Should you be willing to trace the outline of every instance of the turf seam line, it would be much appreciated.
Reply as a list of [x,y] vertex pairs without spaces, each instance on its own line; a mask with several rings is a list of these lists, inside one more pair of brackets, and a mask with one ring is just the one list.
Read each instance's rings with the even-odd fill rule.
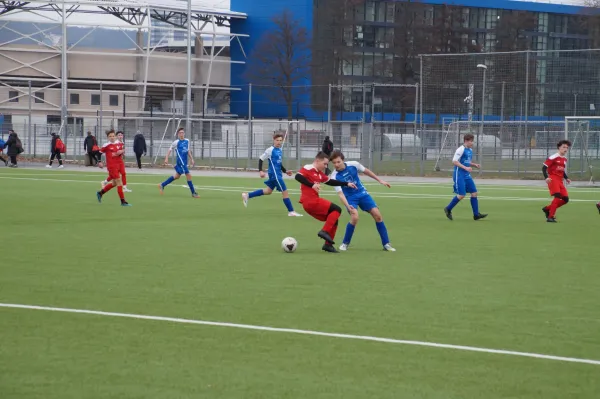
[[304,335],[319,336],[332,338],[349,339],[385,343],[448,349],[494,354],[515,356],[539,359],[575,363],[580,363],[600,366],[600,360],[577,358],[507,350],[476,347],[420,341],[395,339],[371,336],[334,333],[307,330],[232,323],[188,319],[168,317],[121,313],[79,309],[52,307],[18,304],[0,303],[0,307],[5,308],[36,310],[70,313],[86,314],[99,316],[116,317],[167,322],[186,324],[190,324],[233,328]]

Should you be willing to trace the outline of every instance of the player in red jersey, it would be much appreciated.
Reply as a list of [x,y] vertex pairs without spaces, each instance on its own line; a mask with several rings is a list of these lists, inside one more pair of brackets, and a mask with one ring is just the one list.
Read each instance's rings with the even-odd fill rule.
[[566,155],[571,146],[571,142],[567,140],[562,140],[557,144],[558,152],[547,159],[544,163],[542,168],[542,172],[549,189],[550,195],[554,197],[553,201],[549,205],[542,208],[548,222],[552,223],[556,223],[555,216],[557,209],[569,202],[568,192],[564,184],[565,179],[568,185],[571,182],[566,173],[567,160]]
[[117,140],[115,131],[111,129],[107,133],[108,141],[100,150],[101,153],[105,154],[107,167],[109,175],[108,184],[102,188],[102,190],[97,192],[97,196],[98,202],[101,202],[104,194],[116,186],[121,202],[121,206],[131,206],[125,199],[122,185],[121,176],[125,168],[122,155],[124,154],[123,143]]
[[[127,188],[126,170],[124,166],[121,172],[121,177],[123,185],[123,191],[126,192],[131,192],[133,191]],[[125,142],[124,138],[124,134],[121,130],[116,133],[117,137],[117,140],[123,144],[123,151],[126,151],[125,150],[124,146]],[[108,176],[101,184],[103,189],[108,183],[110,178],[110,176]],[[124,159],[124,153],[126,152],[123,152],[122,158]]]
[[[329,201],[319,197],[320,187],[321,183],[331,186],[347,186],[356,189],[356,184],[336,180],[332,180],[324,173],[328,165],[329,160],[327,155],[323,152],[319,152],[312,164],[304,166],[296,175],[295,179],[301,183],[301,197],[299,202],[303,205],[304,210],[315,219],[326,222],[323,228],[317,235],[326,241],[322,248],[326,252],[338,253],[334,246],[334,240],[338,225],[338,220],[341,214],[341,208],[337,205]],[[341,200],[351,213],[356,212],[356,209],[349,205],[345,197]]]

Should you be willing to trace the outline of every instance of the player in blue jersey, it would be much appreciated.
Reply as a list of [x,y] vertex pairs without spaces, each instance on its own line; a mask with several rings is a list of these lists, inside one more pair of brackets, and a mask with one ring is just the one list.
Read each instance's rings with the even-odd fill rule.
[[479,220],[489,216],[479,212],[479,208],[477,194],[477,190],[473,179],[471,175],[472,168],[480,168],[480,165],[472,162],[473,153],[472,149],[474,142],[474,136],[471,134],[464,134],[464,144],[456,150],[453,160],[454,169],[453,173],[454,191],[456,195],[451,201],[448,206],[444,208],[444,212],[449,220],[453,220],[452,210],[469,192],[471,196],[470,201],[474,216],[474,220]]
[[288,216],[299,217],[304,215],[295,212],[286,187],[283,177],[284,173],[290,176],[294,173],[290,170],[287,170],[282,164],[283,151],[282,153],[283,136],[280,132],[273,135],[273,146],[269,147],[259,159],[258,166],[260,177],[264,179],[266,175],[263,169],[263,162],[268,160],[268,180],[264,181],[267,188],[259,189],[249,193],[242,193],[243,204],[247,207],[249,199],[265,195],[271,195],[274,190],[280,191],[283,197],[283,201],[288,211]]
[[345,157],[341,151],[337,150],[331,154],[330,159],[335,169],[330,177],[331,179],[349,183],[354,183],[357,188],[348,187],[334,187],[342,200],[344,196],[350,206],[349,210],[351,217],[351,221],[347,224],[344,238],[342,243],[339,248],[342,251],[346,251],[350,243],[359,218],[357,209],[360,209],[371,214],[376,223],[376,227],[380,236],[383,249],[387,251],[396,251],[390,244],[387,230],[381,214],[375,202],[360,180],[359,173],[363,173],[372,178],[381,184],[389,188],[390,184],[382,180],[371,171],[358,162],[354,161],[349,161],[345,162]]
[[175,169],[176,173],[158,186],[161,194],[164,194],[164,188],[175,180],[179,179],[184,173],[186,177],[188,185],[191,191],[193,198],[200,198],[196,191],[192,182],[192,177],[188,168],[188,156],[192,166],[195,164],[190,146],[189,140],[185,138],[185,133],[184,128],[179,128],[177,132],[178,139],[173,142],[166,155],[164,163],[168,166],[169,157],[172,151],[174,151],[176,160]]

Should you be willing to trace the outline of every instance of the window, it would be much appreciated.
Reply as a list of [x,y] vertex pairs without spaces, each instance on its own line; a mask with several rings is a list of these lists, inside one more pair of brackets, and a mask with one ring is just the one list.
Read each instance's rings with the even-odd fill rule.
[[18,102],[19,100],[18,95],[19,95],[17,91],[9,91],[9,102]]
[[70,96],[70,104],[74,105],[78,105],[79,103],[79,94],[75,93],[71,93]]
[[100,105],[101,99],[99,94],[92,94],[91,97],[91,105]]
[[119,104],[119,99],[118,95],[109,95],[109,105],[112,106],[118,106]]
[[44,103],[44,93],[42,92],[37,92],[33,94],[35,99],[35,103]]
[[386,3],[387,6],[386,11],[386,22],[391,23],[395,22],[394,21],[394,11],[395,13],[394,7],[394,3],[389,2],[391,3]]

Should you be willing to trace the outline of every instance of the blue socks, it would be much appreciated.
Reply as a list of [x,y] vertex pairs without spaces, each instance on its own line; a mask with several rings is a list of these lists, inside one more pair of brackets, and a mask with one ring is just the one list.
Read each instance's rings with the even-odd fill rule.
[[187,183],[190,189],[192,194],[196,194],[196,192],[192,181],[190,180],[188,180]]
[[376,227],[379,233],[381,239],[382,245],[390,244],[389,243],[389,239],[387,229],[384,222],[382,221],[380,222],[376,222]]
[[262,196],[264,193],[265,192],[261,189],[260,189],[253,192],[249,193],[248,197],[251,198]]
[[478,200],[478,198],[476,197],[472,197],[471,196],[470,201],[474,216],[475,216],[479,215]]
[[346,227],[346,229],[343,241],[344,244],[350,244],[356,226],[351,224],[352,223],[348,223]]
[[450,212],[460,201],[456,195],[451,201],[447,207],[447,208]]
[[163,188],[171,183],[175,180],[173,176],[170,177],[162,183],[161,184],[161,185]]
[[289,212],[293,212],[294,210],[291,200],[288,198],[284,198],[283,201],[288,211]]

